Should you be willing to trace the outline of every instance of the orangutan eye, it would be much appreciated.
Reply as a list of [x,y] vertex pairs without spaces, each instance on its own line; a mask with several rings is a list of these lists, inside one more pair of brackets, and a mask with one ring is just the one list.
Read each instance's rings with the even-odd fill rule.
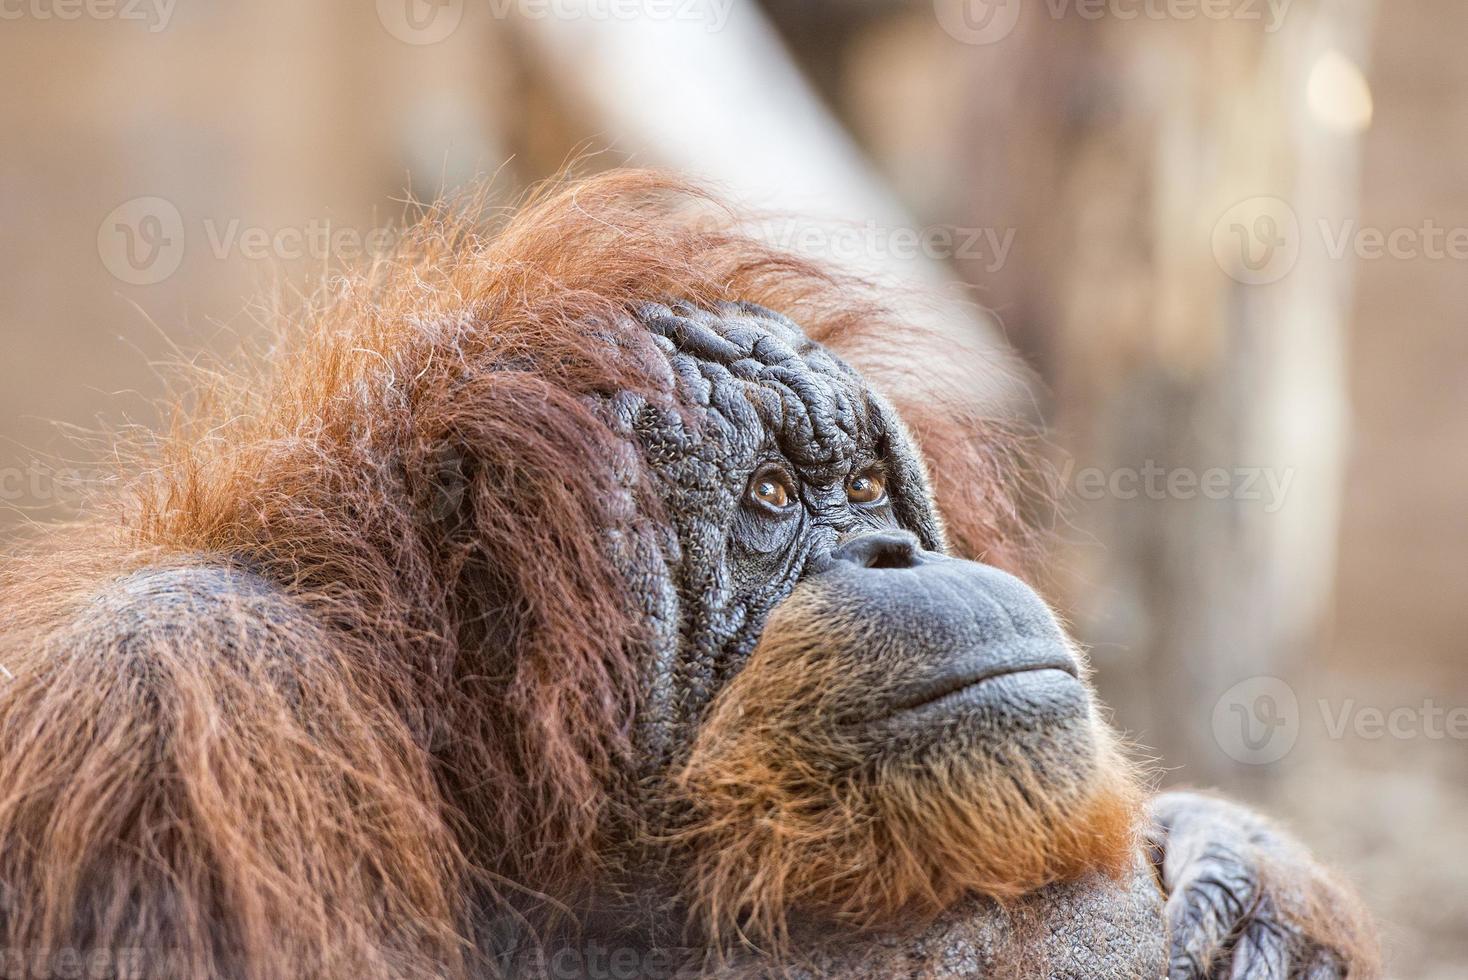
[[848,499],[852,504],[871,505],[884,501],[886,497],[885,479],[881,471],[874,467],[848,478],[846,485]]
[[777,468],[770,467],[758,471],[750,481],[745,494],[746,503],[759,507],[776,510],[784,510],[790,507],[794,500],[795,494],[788,477]]

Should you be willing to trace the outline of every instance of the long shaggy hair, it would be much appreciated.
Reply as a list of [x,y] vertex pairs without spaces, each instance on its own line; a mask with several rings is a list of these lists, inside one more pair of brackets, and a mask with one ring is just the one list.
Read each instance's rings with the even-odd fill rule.
[[[782,311],[880,380],[934,458],[940,504],[958,549],[1013,566],[1024,549],[1000,443],[985,438],[973,405],[884,369],[884,343],[901,332],[862,286],[748,241],[726,222],[688,219],[718,209],[700,191],[647,174],[624,172],[542,192],[496,229],[438,212],[407,236],[401,257],[331,283],[327,302],[296,316],[274,339],[263,369],[205,381],[167,432],[117,451],[136,460],[84,518],[10,550],[0,579],[0,949],[148,951],[153,975],[457,976],[471,968],[476,908],[486,893],[564,895],[595,876],[625,787],[640,625],[602,545],[619,479],[607,463],[621,450],[586,405],[599,396],[651,386],[642,346],[607,339],[628,311],[649,300],[748,300]],[[893,888],[915,888],[916,877],[893,875]]]

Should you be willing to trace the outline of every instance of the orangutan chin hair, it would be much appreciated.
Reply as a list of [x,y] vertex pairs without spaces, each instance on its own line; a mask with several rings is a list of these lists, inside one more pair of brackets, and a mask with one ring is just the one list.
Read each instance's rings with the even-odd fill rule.
[[1052,732],[1004,741],[987,732],[980,745],[949,742],[924,747],[922,756],[884,751],[885,746],[840,724],[852,704],[873,703],[873,691],[893,686],[878,657],[841,656],[833,651],[874,651],[882,641],[841,620],[841,611],[801,588],[775,612],[749,663],[719,698],[676,785],[694,815],[680,833],[689,855],[687,899],[718,944],[727,947],[732,937],[781,955],[789,943],[791,910],[810,912],[858,932],[883,926],[918,926],[968,894],[1008,901],[1052,883],[1100,871],[1118,878],[1133,865],[1143,782],[1119,749],[1109,728],[1092,715]]

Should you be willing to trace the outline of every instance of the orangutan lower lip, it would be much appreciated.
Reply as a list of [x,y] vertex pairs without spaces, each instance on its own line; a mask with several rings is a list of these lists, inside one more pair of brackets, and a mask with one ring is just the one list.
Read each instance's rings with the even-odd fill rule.
[[878,722],[916,714],[942,714],[947,707],[957,708],[978,700],[979,688],[1002,678],[1015,678],[1019,675],[1039,675],[1043,673],[1063,675],[1066,682],[1078,682],[1076,663],[1065,653],[1052,653],[1044,656],[1015,659],[976,658],[972,661],[954,663],[947,669],[905,690]]

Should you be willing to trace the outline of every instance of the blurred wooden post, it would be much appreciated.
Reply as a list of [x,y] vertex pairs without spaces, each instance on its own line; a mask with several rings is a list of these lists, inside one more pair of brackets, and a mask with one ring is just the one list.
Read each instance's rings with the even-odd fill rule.
[[[1354,215],[1357,134],[1348,123],[1350,63],[1362,64],[1370,0],[1298,0],[1289,6],[1248,4],[1262,19],[1054,14],[1054,4],[1028,4],[1014,34],[969,58],[972,107],[963,127],[978,172],[971,210],[993,224],[1018,228],[1027,267],[998,282],[992,299],[1024,347],[1027,333],[1054,387],[1057,441],[1076,448],[1074,459],[1058,461],[1072,494],[1072,522],[1084,536],[1063,586],[1079,634],[1093,644],[1103,690],[1121,723],[1193,784],[1267,778],[1274,768],[1243,766],[1213,734],[1212,709],[1233,685],[1257,675],[1282,676],[1306,697],[1300,672],[1331,590],[1345,427],[1342,337],[1352,271],[1346,257],[1333,257],[1321,225]],[[1228,470],[1228,499],[1204,499],[1199,482],[1215,469]],[[1168,10],[1167,4],[1120,4],[1116,8]]]

